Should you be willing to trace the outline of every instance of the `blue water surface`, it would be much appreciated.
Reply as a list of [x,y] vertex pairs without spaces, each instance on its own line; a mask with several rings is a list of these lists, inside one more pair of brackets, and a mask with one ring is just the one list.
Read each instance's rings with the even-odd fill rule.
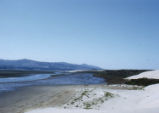
[[14,90],[20,87],[31,86],[49,85],[77,85],[84,84],[82,85],[95,84],[100,84],[105,83],[105,80],[101,78],[97,77],[95,77],[91,74],[87,73],[79,73],[77,74],[65,74],[61,76],[60,74],[59,76],[57,75],[55,76],[51,74],[39,74],[26,76],[22,77],[6,78],[0,78],[0,92],[2,92]]

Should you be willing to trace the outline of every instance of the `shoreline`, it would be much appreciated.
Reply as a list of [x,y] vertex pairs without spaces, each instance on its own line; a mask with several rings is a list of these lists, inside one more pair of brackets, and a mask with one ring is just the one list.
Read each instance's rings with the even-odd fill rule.
[[[55,86],[60,85],[67,85],[72,84],[72,85],[89,84],[100,84],[105,83],[105,80],[103,78],[95,77],[91,74],[89,73],[79,74],[81,73],[74,73],[76,74],[60,75],[59,76],[53,75],[53,76],[46,79],[30,81],[16,82],[8,82],[0,83],[0,92],[6,92],[8,90],[13,90],[21,87],[36,86],[53,85]],[[19,78],[17,79],[21,79],[23,78]],[[9,81],[11,79],[10,77]],[[38,76],[39,78],[39,75]]]

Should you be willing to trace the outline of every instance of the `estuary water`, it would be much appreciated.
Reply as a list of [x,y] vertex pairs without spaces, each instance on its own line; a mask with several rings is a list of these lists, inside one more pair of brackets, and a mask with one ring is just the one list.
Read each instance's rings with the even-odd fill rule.
[[0,78],[0,92],[6,92],[14,90],[21,87],[32,86],[49,85],[78,85],[85,84],[83,85],[92,84],[100,84],[105,83],[105,80],[101,78],[97,77],[94,77],[92,74],[88,73],[77,73],[73,74],[71,73],[68,73],[64,74],[37,74],[31,75],[20,77],[14,77],[4,78]]

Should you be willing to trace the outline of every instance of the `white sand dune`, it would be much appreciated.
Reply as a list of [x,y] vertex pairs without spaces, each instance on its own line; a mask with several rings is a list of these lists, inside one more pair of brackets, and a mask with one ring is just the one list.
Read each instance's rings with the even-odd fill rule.
[[154,70],[156,71],[150,71],[144,72],[138,75],[132,76],[125,79],[135,79],[144,78],[155,79],[159,79],[159,70]]

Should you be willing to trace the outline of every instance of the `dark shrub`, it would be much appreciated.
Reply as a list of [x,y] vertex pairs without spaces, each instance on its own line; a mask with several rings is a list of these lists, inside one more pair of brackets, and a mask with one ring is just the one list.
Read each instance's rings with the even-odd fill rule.
[[127,80],[126,79],[125,84],[133,85],[146,86],[159,83],[159,79],[149,79],[145,78],[141,78],[139,79],[135,79]]

